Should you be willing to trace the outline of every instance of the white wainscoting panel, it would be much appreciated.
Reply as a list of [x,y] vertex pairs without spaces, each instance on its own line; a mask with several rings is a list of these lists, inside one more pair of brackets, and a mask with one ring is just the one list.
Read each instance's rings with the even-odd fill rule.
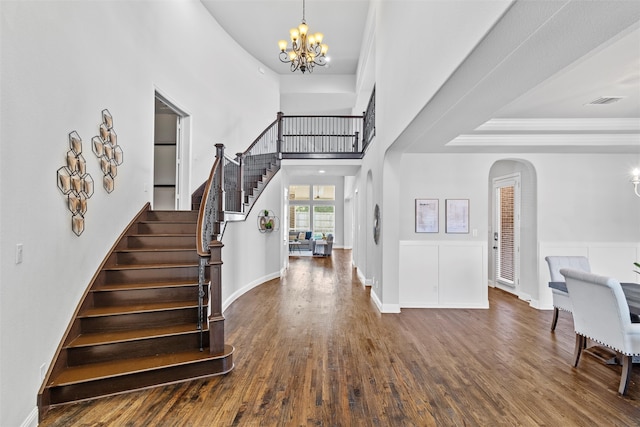
[[583,256],[588,257],[592,273],[616,278],[621,282],[640,282],[640,276],[633,272],[633,262],[640,260],[640,243],[628,242],[540,242],[539,247],[539,298],[536,308],[553,309],[551,291],[547,285],[550,279],[547,262],[543,259],[547,256]]
[[400,268],[399,275],[400,282],[399,297],[401,307],[410,308],[430,307],[439,305],[438,292],[439,283],[438,276],[438,266],[439,262],[438,251],[439,247],[436,245],[406,245],[400,244],[399,254],[400,262]]
[[486,241],[465,242],[461,241],[400,241],[399,249],[400,259],[399,291],[400,307],[408,308],[488,308],[488,272],[487,268]]
[[439,300],[440,304],[449,307],[477,307],[488,308],[488,290],[487,261],[485,255],[486,242],[483,246],[475,245],[461,245],[453,244],[441,245],[439,249],[440,255],[440,270],[439,274],[440,280],[440,296]]

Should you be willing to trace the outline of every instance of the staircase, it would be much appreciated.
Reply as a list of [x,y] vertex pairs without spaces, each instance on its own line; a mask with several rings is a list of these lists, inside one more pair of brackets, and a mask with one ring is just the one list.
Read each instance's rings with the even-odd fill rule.
[[249,212],[260,195],[266,186],[273,177],[280,169],[280,163],[276,156],[272,155],[264,155],[260,156],[253,156],[244,161],[246,165],[248,162],[251,167],[246,169],[253,171],[253,174],[245,174],[245,186],[246,190],[243,202],[243,212]]
[[[278,113],[277,119],[243,152],[232,159],[225,156],[223,144],[216,144],[216,156],[209,179],[192,195],[192,211],[150,211],[148,203],[126,229],[103,262],[84,295],[64,336],[38,394],[39,418],[51,407],[139,389],[227,373],[233,369],[233,347],[225,344],[221,296],[222,235],[226,221],[244,221],[267,184],[278,171],[284,158],[325,159],[362,158],[375,129],[373,120],[366,138],[360,137],[362,127],[373,114],[365,116],[288,116]],[[202,312],[199,302],[200,282],[204,291]]]
[[209,354],[209,334],[206,316],[209,301],[208,286],[204,287],[204,323],[202,332],[198,328],[198,255],[196,251],[196,235],[197,211],[150,211],[148,204],[134,220],[120,238],[94,278],[79,307],[38,396],[41,417],[49,407],[154,386],[227,373],[233,368],[233,347],[224,345],[222,354]]

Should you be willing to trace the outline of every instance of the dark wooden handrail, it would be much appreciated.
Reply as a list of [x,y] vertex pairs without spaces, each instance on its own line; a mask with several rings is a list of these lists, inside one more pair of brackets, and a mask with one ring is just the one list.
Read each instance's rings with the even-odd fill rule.
[[215,160],[210,172],[208,180],[206,181],[201,203],[199,208],[197,228],[197,249],[198,255],[202,257],[209,255],[208,240],[212,237],[210,236],[206,236],[208,227],[214,227],[213,223],[218,219],[212,216],[214,213],[217,217],[217,206],[211,206],[212,200],[212,191],[220,190],[214,188],[214,180],[221,163],[220,158],[217,157]]
[[274,126],[280,122],[280,116],[278,116],[278,118],[268,126],[267,127],[252,143],[244,152],[243,154],[247,154],[251,152],[251,151],[261,140],[267,132],[269,132],[273,126]]

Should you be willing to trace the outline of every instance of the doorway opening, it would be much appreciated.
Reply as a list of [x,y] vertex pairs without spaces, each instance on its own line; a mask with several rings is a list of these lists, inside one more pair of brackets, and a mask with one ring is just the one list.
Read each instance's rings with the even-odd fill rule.
[[494,262],[494,285],[514,294],[520,294],[519,284],[520,240],[520,174],[513,175],[498,177],[493,180],[495,206],[493,222]]
[[155,97],[154,128],[154,169],[153,192],[153,209],[158,210],[177,210],[190,208],[190,202],[184,200],[183,192],[188,192],[185,165],[181,159],[186,158],[184,145],[187,115],[156,92]]

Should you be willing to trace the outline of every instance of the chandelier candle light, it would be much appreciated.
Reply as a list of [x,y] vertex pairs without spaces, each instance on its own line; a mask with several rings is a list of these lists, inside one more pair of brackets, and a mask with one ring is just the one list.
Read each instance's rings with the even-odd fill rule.
[[316,65],[321,66],[325,66],[328,60],[326,54],[328,50],[328,46],[322,43],[324,35],[321,33],[310,34],[305,19],[305,0],[303,0],[303,15],[301,24],[296,28],[291,29],[290,32],[292,46],[288,51],[288,44],[286,40],[280,40],[278,43],[280,50],[279,58],[282,63],[290,63],[291,72],[294,72],[299,69],[304,74],[307,70],[311,73]]

